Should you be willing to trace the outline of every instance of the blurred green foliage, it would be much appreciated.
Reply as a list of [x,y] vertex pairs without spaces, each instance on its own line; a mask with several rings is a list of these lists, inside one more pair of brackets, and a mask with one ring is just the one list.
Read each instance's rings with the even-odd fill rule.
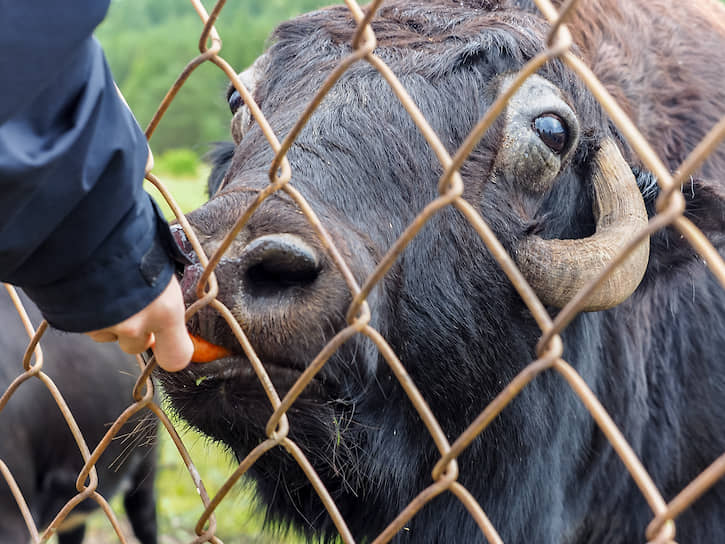
[[198,155],[189,149],[184,148],[182,149],[169,149],[165,151],[159,156],[155,157],[155,161],[154,172],[171,175],[177,177],[185,177],[194,178],[199,176],[200,160]]
[[[152,172],[159,178],[183,212],[188,213],[203,204],[208,198],[206,191],[206,179],[210,169],[205,165],[201,165],[198,169],[198,177],[194,178],[185,177],[175,177],[167,175],[160,168],[154,167]],[[166,219],[170,220],[174,219],[174,215],[170,207],[163,196],[150,182],[146,181],[144,185],[145,190],[150,193],[159,205]]]
[[[101,42],[116,80],[142,127],[146,127],[161,101],[188,62],[198,55],[198,42],[203,26],[191,3],[183,0],[113,0],[107,18],[97,29],[96,36]],[[229,121],[231,116],[225,98],[228,79],[218,67],[208,62],[198,67],[181,89],[151,139],[151,147],[156,154],[175,148],[191,148],[199,155],[205,152],[210,142],[229,139]],[[240,73],[263,51],[268,35],[278,23],[295,15],[329,4],[334,0],[230,0],[224,7],[216,25],[223,42],[221,55]],[[211,12],[214,3],[206,0],[203,5]]]

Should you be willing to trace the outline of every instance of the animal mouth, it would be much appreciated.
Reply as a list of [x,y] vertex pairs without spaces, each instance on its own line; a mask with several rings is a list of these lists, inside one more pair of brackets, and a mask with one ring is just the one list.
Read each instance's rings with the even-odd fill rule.
[[[232,355],[206,363],[192,363],[186,369],[182,370],[183,376],[178,376],[191,385],[195,386],[234,385],[245,387],[262,387],[262,381],[256,373],[252,364],[246,356],[240,355]],[[262,365],[280,397],[284,396],[294,385],[305,370],[305,365],[296,362],[262,361]],[[324,391],[324,379],[317,374],[304,388],[303,395],[321,396]]]

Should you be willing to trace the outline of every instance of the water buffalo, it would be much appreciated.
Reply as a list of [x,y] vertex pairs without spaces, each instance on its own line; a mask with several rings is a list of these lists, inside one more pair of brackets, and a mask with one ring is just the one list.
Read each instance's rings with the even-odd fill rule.
[[[45,386],[35,378],[20,385],[0,414],[0,458],[7,464],[29,507],[37,528],[44,529],[72,496],[76,495],[76,479],[83,466],[81,453],[58,407]],[[41,339],[44,357],[43,371],[49,375],[63,395],[91,451],[99,443],[113,422],[133,400],[131,394],[139,370],[134,358],[123,353],[116,345],[95,343],[85,336],[48,330]],[[107,499],[123,489],[126,513],[141,544],[157,544],[154,478],[156,466],[155,423],[138,414],[129,420],[96,464],[99,481],[97,490]],[[29,339],[6,291],[3,287],[0,291],[0,352],[0,391],[4,392],[7,387],[22,371],[22,358]],[[0,477],[0,542],[7,544],[23,544],[30,541],[30,535],[20,510],[4,479]],[[74,509],[61,526],[58,536],[58,544],[79,544],[83,541],[86,515],[98,507],[96,501],[86,500]],[[23,301],[37,327],[41,315],[28,299]]]
[[[585,86],[561,61],[551,61],[524,84],[463,165],[464,198],[478,209],[553,314],[566,303],[622,236],[642,226],[653,213],[659,187]],[[658,232],[563,332],[564,358],[576,368],[610,413],[668,501],[725,450],[725,292],[680,233],[669,228]],[[372,320],[402,361],[452,441],[535,355],[540,331],[528,310],[474,230],[456,209],[449,207],[435,214],[369,296]],[[560,375],[553,371],[539,375],[459,457],[460,480],[485,510],[505,543],[642,543],[653,512],[601,431]],[[294,186],[315,210],[360,283],[408,225],[435,196],[442,167],[377,70],[359,61],[333,87],[289,151]],[[290,435],[306,453],[359,542],[376,536],[429,482],[440,453],[382,356],[366,336],[356,335],[337,351],[289,411]],[[670,168],[675,168],[725,112],[725,8],[711,0],[596,0],[579,4],[571,20],[575,49],[619,101]],[[384,3],[371,24],[379,41],[375,53],[395,72],[451,154],[525,62],[544,49],[549,26],[530,0],[392,1]],[[344,324],[351,293],[312,228],[287,195],[277,193],[254,213],[218,266],[219,296],[242,326],[282,395],[325,344]],[[235,355],[176,374],[160,376],[176,410],[187,422],[227,445],[241,460],[262,440],[271,408],[243,352],[221,316],[207,308],[189,323],[193,331],[232,350]],[[355,27],[346,8],[329,8],[281,24],[267,51],[242,77],[278,136],[285,136],[325,78],[350,51]],[[218,148],[210,188],[214,198],[188,216],[207,251],[212,252],[268,180],[272,151],[236,90],[229,91],[235,145]],[[336,530],[303,472],[283,448],[262,455],[249,471],[271,518],[327,538]],[[721,249],[725,243],[725,149],[721,146],[682,189],[689,218]],[[395,537],[395,542],[470,543],[486,540],[457,498],[446,492],[431,502]],[[725,533],[725,485],[721,481],[676,520],[679,541],[719,544]],[[200,264],[190,264],[182,281],[191,301]]]

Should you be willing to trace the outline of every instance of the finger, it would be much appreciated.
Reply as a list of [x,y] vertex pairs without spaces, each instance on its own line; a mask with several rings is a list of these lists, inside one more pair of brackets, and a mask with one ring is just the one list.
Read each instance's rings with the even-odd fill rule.
[[156,341],[153,350],[157,361],[160,367],[167,371],[171,372],[180,370],[187,366],[190,361],[193,351],[193,345],[183,321],[174,326],[155,332]]
[[183,296],[178,281],[173,276],[166,289],[152,305],[153,309],[153,321],[155,325],[152,329],[156,337],[156,342],[153,348],[157,362],[162,369],[169,371],[177,371],[187,366],[190,361],[193,351],[193,346],[185,325]]
[[119,336],[118,341],[119,345],[124,352],[131,354],[136,354],[141,353],[150,348],[154,340],[154,335],[150,333],[144,333],[134,336]]
[[112,332],[104,330],[101,330],[84,333],[96,342],[102,343],[113,342],[117,340],[118,338],[116,334]]

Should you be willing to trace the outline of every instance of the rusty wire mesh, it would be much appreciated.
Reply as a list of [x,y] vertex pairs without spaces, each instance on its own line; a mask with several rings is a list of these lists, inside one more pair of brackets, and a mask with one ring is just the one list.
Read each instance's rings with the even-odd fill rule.
[[[375,54],[376,38],[369,23],[383,0],[375,0],[365,11],[353,0],[344,0],[357,25],[350,55],[338,64],[288,136],[280,142],[235,71],[220,55],[222,43],[214,25],[226,1],[219,0],[209,14],[199,0],[190,0],[205,26],[199,40],[200,55],[190,62],[164,98],[146,131],[149,139],[182,85],[200,64],[211,61],[226,74],[243,99],[276,155],[270,167],[270,183],[238,220],[212,257],[206,257],[193,231],[163,183],[150,173],[147,177],[170,204],[205,269],[197,288],[198,299],[187,309],[187,319],[206,305],[214,308],[224,318],[238,340],[264,388],[274,412],[267,424],[267,437],[241,463],[214,497],[210,496],[174,426],[153,399],[153,389],[149,377],[155,362],[146,365],[139,359],[143,371],[132,394],[134,401],[122,414],[91,453],[59,391],[42,371],[43,359],[40,344],[46,323],[34,330],[17,296],[13,298],[31,339],[21,366],[23,370],[0,398],[0,411],[25,380],[40,379],[52,393],[76,440],[85,465],[77,480],[78,494],[70,500],[43,532],[36,527],[24,498],[5,464],[0,459],[0,471],[9,485],[24,516],[33,542],[46,541],[80,501],[88,497],[100,504],[121,542],[126,543],[115,515],[105,499],[95,491],[98,482],[94,464],[125,421],[138,411],[149,410],[161,421],[177,447],[205,508],[196,526],[194,543],[222,542],[215,534],[214,511],[235,483],[268,450],[282,446],[302,467],[346,543],[354,541],[331,496],[298,445],[288,437],[289,425],[286,412],[339,346],[355,335],[365,335],[378,347],[432,436],[440,454],[430,482],[375,540],[375,544],[387,542],[427,503],[441,493],[450,492],[460,500],[491,544],[503,542],[476,499],[458,481],[457,457],[536,376],[546,371],[560,373],[579,398],[614,448],[652,510],[653,518],[645,534],[649,543],[674,543],[675,519],[725,474],[725,453],[667,503],[617,426],[577,372],[562,357],[563,345],[559,334],[579,312],[587,296],[616,268],[643,239],[668,226],[676,227],[703,259],[725,289],[725,262],[699,229],[684,217],[684,200],[679,188],[725,137],[725,116],[705,137],[673,175],[638,130],[581,59],[571,52],[572,40],[566,20],[576,9],[578,0],[568,0],[559,12],[549,0],[536,0],[536,5],[551,24],[547,49],[529,61],[468,136],[454,156],[450,156],[393,72]],[[475,208],[462,198],[463,186],[458,169],[525,79],[553,58],[560,58],[589,88],[648,169],[656,175],[661,191],[656,214],[645,229],[635,235],[598,278],[587,285],[552,319],[513,261]],[[382,335],[369,325],[370,312],[365,299],[407,245],[434,214],[446,206],[454,206],[468,219],[519,293],[542,330],[534,361],[524,368],[477,417],[452,445],[401,363]],[[294,174],[285,156],[307,120],[342,74],[355,62],[367,62],[383,76],[426,139],[443,168],[438,195],[405,230],[361,287],[356,281],[343,257],[307,202],[291,184]],[[218,287],[213,272],[221,257],[261,203],[278,190],[287,193],[302,211],[346,281],[354,299],[347,313],[347,325],[320,351],[284,398],[280,397],[242,329],[225,306],[216,298]]]

